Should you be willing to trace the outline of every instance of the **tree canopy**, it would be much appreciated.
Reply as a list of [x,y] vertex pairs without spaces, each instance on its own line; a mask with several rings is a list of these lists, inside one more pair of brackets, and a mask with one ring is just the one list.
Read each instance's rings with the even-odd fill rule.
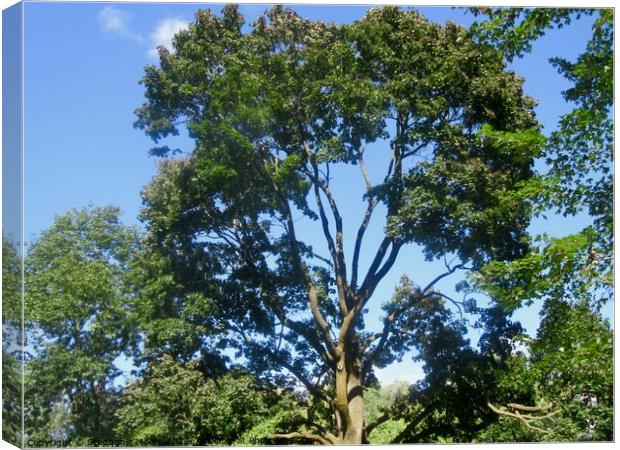
[[[431,23],[416,12],[392,7],[371,9],[365,18],[346,26],[306,20],[284,7],[274,7],[242,34],[243,20],[236,7],[228,6],[219,17],[208,11],[197,12],[196,21],[174,38],[172,50],[160,48],[160,67],[147,66],[143,82],[147,101],[138,111],[137,125],[156,141],[179,132],[182,123],[197,144],[189,157],[163,160],[159,175],[143,190],[149,246],[171,278],[165,289],[169,300],[179,305],[171,316],[157,309],[154,320],[172,321],[187,331],[185,357],[223,347],[236,349],[256,374],[278,378],[287,373],[335,412],[335,421],[322,437],[333,443],[365,442],[362,391],[375,365],[384,366],[417,342],[406,334],[417,325],[410,309],[418,302],[443,303],[443,295],[432,290],[437,281],[459,269],[475,269],[493,260],[506,262],[526,254],[530,204],[510,194],[532,176],[532,163],[543,142],[532,109],[536,102],[522,93],[522,79],[506,70],[501,53],[490,46],[476,43],[466,29],[450,23],[444,27]],[[363,311],[381,280],[392,267],[403,245],[420,244],[429,260],[456,254],[460,260],[426,286],[416,286],[411,295],[386,305],[385,330],[375,335],[364,330]],[[350,260],[345,257],[342,214],[331,187],[330,167],[338,164],[357,165],[368,189],[360,201],[366,204]],[[380,204],[385,207],[385,236],[364,274],[359,263],[368,222]],[[321,255],[299,237],[294,224],[301,216],[319,222],[329,256]],[[382,181],[370,180],[364,159],[367,144],[382,143],[387,169]],[[167,147],[155,147],[151,153],[164,156],[173,152]]]

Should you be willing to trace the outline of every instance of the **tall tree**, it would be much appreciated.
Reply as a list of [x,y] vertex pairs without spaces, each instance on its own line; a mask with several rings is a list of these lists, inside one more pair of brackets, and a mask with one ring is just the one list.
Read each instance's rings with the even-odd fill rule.
[[29,347],[33,349],[33,356],[26,365],[25,397],[27,401],[25,415],[26,434],[29,439],[66,439],[78,445],[84,438],[99,439],[112,437],[113,418],[112,409],[117,395],[114,380],[120,373],[115,361],[128,347],[130,333],[127,317],[128,295],[123,277],[137,244],[137,233],[119,223],[119,209],[112,207],[73,210],[57,217],[54,222],[29,248],[26,259],[26,328]]
[[[343,26],[305,20],[286,8],[275,7],[258,19],[247,33],[242,33],[243,19],[234,6],[227,6],[220,17],[208,11],[198,11],[195,22],[175,36],[172,49],[159,48],[160,66],[148,66],[143,80],[147,102],[137,110],[137,125],[156,141],[179,132],[183,123],[197,144],[189,157],[163,160],[158,176],[145,188],[143,217],[148,227],[150,248],[168,282],[147,287],[164,293],[144,299],[158,322],[172,316],[183,335],[159,337],[187,356],[233,347],[251,370],[285,383],[289,373],[333,413],[330,432],[309,419],[304,431],[282,434],[273,438],[313,440],[322,443],[365,443],[363,389],[375,366],[385,367],[415,344],[408,331],[415,331],[414,305],[420,302],[442,302],[442,294],[434,289],[437,282],[458,270],[477,269],[491,260],[509,261],[524,255],[528,248],[529,203],[512,193],[532,175],[532,163],[541,143],[531,99],[523,95],[521,79],[505,69],[501,54],[489,46],[476,44],[467,30],[449,22],[445,27],[430,23],[417,12],[392,7],[372,9],[362,20]],[[458,260],[426,284],[422,279],[410,294],[387,305],[383,331],[375,334],[365,330],[363,316],[379,283],[392,268],[403,246],[412,243],[422,246],[428,260],[456,256]],[[358,166],[367,189],[360,201],[367,206],[351,248],[345,257],[344,220],[329,171],[336,164]],[[364,272],[360,262],[369,221],[379,211],[385,211],[385,235]],[[301,217],[318,221],[328,256],[303,241],[295,225]],[[365,165],[367,144],[382,144],[386,170],[380,181],[372,179]],[[151,153],[166,157],[175,151],[159,145]]]

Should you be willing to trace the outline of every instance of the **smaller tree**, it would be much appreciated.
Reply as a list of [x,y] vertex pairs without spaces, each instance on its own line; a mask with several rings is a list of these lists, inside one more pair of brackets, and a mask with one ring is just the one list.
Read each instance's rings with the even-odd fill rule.
[[170,356],[164,356],[161,361],[151,363],[142,378],[129,384],[123,394],[122,405],[116,413],[119,421],[116,427],[117,435],[129,441],[130,445],[147,446],[230,445],[239,440],[251,444],[256,444],[265,438],[256,427],[274,406],[275,395],[258,384],[257,380],[248,374],[230,372],[215,378],[206,379],[198,362],[191,362],[185,365],[178,363]]
[[31,245],[26,258],[26,295],[25,299],[27,338],[35,353],[26,366],[26,432],[29,438],[49,439],[62,438],[78,443],[81,438],[112,438],[113,412],[117,392],[113,381],[121,373],[114,361],[127,349],[131,334],[127,320],[127,300],[129,296],[125,286],[124,275],[138,243],[137,231],[119,224],[119,209],[114,207],[73,210],[56,218],[53,224]]
[[[519,324],[511,321],[500,307],[479,308],[467,293],[462,303],[444,294],[438,294],[423,301],[416,301],[416,286],[404,277],[392,300],[391,305],[409,305],[405,323],[398,321],[394,325],[402,342],[395,347],[390,347],[395,357],[399,358],[399,346],[405,341],[418,350],[415,359],[423,363],[425,377],[410,387],[406,395],[395,396],[392,401],[379,406],[380,413],[373,411],[373,419],[366,424],[371,439],[390,439],[382,443],[470,442],[484,429],[497,421],[497,416],[487,406],[489,399],[494,397],[498,380],[508,368],[506,363],[514,353],[513,343],[523,330]],[[462,311],[480,318],[477,322],[469,325],[481,331],[477,349],[471,346],[467,335],[467,323],[463,314],[458,317],[446,306],[450,301]]]
[[486,430],[479,436],[483,440],[494,442],[501,440],[542,441],[580,441],[584,440],[613,441],[613,358],[613,334],[607,321],[591,311],[586,302],[575,305],[562,301],[549,300],[541,313],[543,317],[538,333],[538,339],[529,343],[530,355],[513,356],[509,363],[510,369],[500,377],[496,394],[496,404],[490,405],[501,417],[500,422]]

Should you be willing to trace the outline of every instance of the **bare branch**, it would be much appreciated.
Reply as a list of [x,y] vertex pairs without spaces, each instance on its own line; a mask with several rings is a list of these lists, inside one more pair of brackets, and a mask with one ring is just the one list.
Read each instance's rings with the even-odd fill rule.
[[379,267],[389,247],[392,242],[391,238],[386,236],[381,243],[370,266],[360,289],[360,292],[363,292]]
[[[378,284],[392,267],[403,244],[396,242],[391,237],[385,237],[378,250],[359,291],[361,295],[362,303],[366,303],[373,293]],[[391,251],[383,266],[379,267],[384,258],[387,251],[391,245]]]
[[430,405],[423,410],[415,419],[408,423],[405,429],[391,441],[392,444],[399,443],[403,443],[404,439],[413,432],[418,425],[432,412],[434,411],[434,406]]
[[[361,246],[365,232],[368,226],[374,210],[378,202],[368,196],[368,205],[361,225],[358,230],[356,238],[352,263],[351,289],[356,289],[357,285],[360,252],[361,250]],[[372,188],[371,184],[363,158],[363,153],[359,152],[359,166],[366,184],[367,192]],[[388,179],[389,177],[389,171],[391,171],[392,163],[390,163],[390,168],[388,171]]]
[[384,331],[373,334],[373,335],[370,336],[364,341],[360,347],[359,353],[363,355],[364,353],[368,348],[375,340],[380,338],[384,335]]
[[323,262],[328,265],[328,267],[332,268],[333,270],[334,266],[333,263],[329,259],[317,254],[313,252],[311,252],[312,256],[313,257]]
[[305,324],[288,318],[280,308],[275,307],[271,307],[271,309],[278,318],[283,326],[288,328],[306,339],[306,340],[317,353],[327,364],[331,364],[334,360],[332,355],[324,348],[319,340],[321,338],[312,334],[309,327]]
[[[342,242],[342,221],[334,202],[332,209],[336,221],[337,232],[336,236],[337,242],[336,245],[329,228],[329,224],[321,198],[320,191],[326,192],[330,192],[328,188],[319,180],[318,168],[316,164],[312,163],[314,174],[307,172],[306,173],[311,180],[314,186],[315,200],[318,207],[323,233],[328,245],[328,248],[333,260],[337,283],[339,303],[343,316],[349,311],[346,302],[346,269],[344,264],[344,260]],[[304,145],[310,158],[311,154],[307,144]],[[328,202],[330,198],[328,195]],[[330,200],[330,207],[332,202]]]
[[553,407],[553,404],[551,404],[543,406],[528,406],[520,404],[513,403],[509,403],[506,405],[510,408],[515,409],[522,411],[533,412],[545,412],[549,410]]
[[311,312],[321,332],[330,352],[332,352],[336,358],[339,356],[340,352],[336,347],[331,336],[328,324],[321,313],[318,304],[318,295],[314,283],[310,282],[308,284],[308,290]]
[[292,432],[294,433],[282,434],[273,434],[269,437],[273,439],[298,440],[311,440],[320,443],[324,445],[333,445],[336,443],[325,437],[317,434],[305,432]]
[[362,176],[366,185],[367,190],[370,190],[372,186],[365,163],[363,157],[363,151],[359,151],[358,154],[358,162]]
[[318,300],[316,287],[305,266],[302,261],[296,237],[294,222],[292,218],[292,214],[288,200],[284,199],[284,202],[290,247],[293,253],[295,262],[298,270],[304,277],[308,286],[308,294],[311,312],[320,330],[329,352],[335,355],[339,354],[333,342],[329,328],[318,307]]
[[521,414],[520,411],[525,411],[533,413],[540,412],[546,412],[551,409],[552,405],[540,406],[534,406],[534,407],[511,403],[511,404],[506,405],[514,411],[512,412],[503,407],[498,408],[489,402],[487,405],[491,410],[500,415],[517,419],[523,423],[528,428],[534,431],[546,434],[550,433],[551,431],[532,424],[532,423],[550,419],[561,411],[560,409],[541,415]]
[[461,269],[468,269],[467,267],[462,264],[458,264],[449,269],[448,267],[448,271],[441,274],[431,281],[421,292],[425,293],[430,289],[438,282],[442,279],[454,273],[456,270]]
[[439,296],[447,300],[455,306],[457,307],[461,319],[465,319],[464,318],[462,307],[462,302],[456,300],[447,295],[440,292],[435,291],[431,294]]
[[272,358],[278,364],[286,369],[296,377],[308,390],[312,395],[329,403],[333,400],[323,391],[314,386],[305,376],[302,372],[290,363],[290,361],[282,357],[279,353],[275,352],[271,349],[257,343],[248,336],[241,327],[234,324],[229,324],[229,328],[237,332],[242,338],[247,346],[257,350]]

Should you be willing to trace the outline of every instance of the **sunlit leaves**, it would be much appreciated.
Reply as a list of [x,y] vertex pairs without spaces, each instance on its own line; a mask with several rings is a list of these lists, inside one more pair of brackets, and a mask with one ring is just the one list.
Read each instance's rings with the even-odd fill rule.
[[[82,438],[103,438],[111,436],[113,421],[111,414],[116,394],[113,383],[119,372],[115,359],[129,350],[133,333],[128,318],[129,291],[125,273],[137,249],[138,237],[136,230],[125,227],[119,222],[119,209],[112,207],[74,210],[56,218],[55,222],[30,246],[26,261],[26,288],[25,301],[28,344],[34,349],[34,356],[26,366],[26,425],[28,436],[45,439],[60,435],[77,443]],[[71,405],[62,429],[52,429],[51,425],[67,399]]]

